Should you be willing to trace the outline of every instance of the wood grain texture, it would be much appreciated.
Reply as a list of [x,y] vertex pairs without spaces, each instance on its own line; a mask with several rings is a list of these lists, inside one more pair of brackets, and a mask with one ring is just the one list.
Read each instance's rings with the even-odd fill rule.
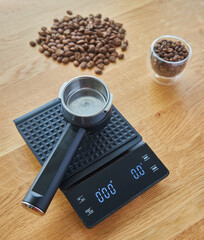
[[[41,239],[98,240],[102,239],[115,240],[161,240],[204,239],[204,135],[204,26],[204,4],[202,0],[171,1],[159,0],[155,1],[151,0],[138,1],[132,0],[103,1],[95,0],[72,1],[68,0],[53,1],[47,0],[36,1],[32,0],[9,0],[0,0],[0,140],[0,239]],[[130,43],[124,60],[108,66],[101,77],[108,85],[114,96],[114,104],[128,120],[139,132],[164,163],[170,171],[170,176],[134,200],[92,229],[86,229],[62,193],[58,191],[52,202],[48,211],[44,217],[34,216],[24,210],[20,205],[21,200],[41,167],[36,159],[17,131],[12,120],[47,102],[56,97],[62,83],[78,75],[87,74],[94,74],[93,70],[82,71],[71,64],[67,66],[60,65],[40,55],[36,48],[30,48],[29,41],[35,39],[41,26],[50,26],[54,17],[63,17],[67,9],[85,16],[91,13],[98,13],[99,9],[102,14],[123,23],[127,31],[127,38]],[[193,49],[193,56],[189,70],[184,79],[176,85],[171,87],[161,86],[153,82],[148,75],[146,68],[146,58],[149,46],[154,39],[164,34],[171,34],[179,36],[187,40]]]

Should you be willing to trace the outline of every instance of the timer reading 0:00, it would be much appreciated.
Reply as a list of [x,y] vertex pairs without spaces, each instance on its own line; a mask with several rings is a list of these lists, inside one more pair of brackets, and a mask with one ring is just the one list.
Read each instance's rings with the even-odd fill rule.
[[140,165],[137,165],[135,169],[131,169],[131,173],[135,179],[139,179],[141,176],[145,175],[145,171],[143,169]]
[[100,190],[100,189],[98,189],[99,191],[96,192],[95,195],[97,199],[100,203],[103,203],[104,201],[104,199],[109,199],[111,195],[115,195],[116,193],[116,189],[113,187],[112,182],[111,180],[110,182],[107,186],[107,187],[108,188],[104,187]]

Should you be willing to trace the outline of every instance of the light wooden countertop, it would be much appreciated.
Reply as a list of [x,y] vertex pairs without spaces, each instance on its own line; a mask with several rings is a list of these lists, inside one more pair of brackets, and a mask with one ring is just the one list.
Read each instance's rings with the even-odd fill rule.
[[[0,238],[9,240],[18,239],[41,239],[98,240],[102,239],[113,240],[135,240],[143,239],[148,240],[187,239],[191,240],[204,239],[204,99],[204,2],[200,0],[173,1],[151,0],[138,1],[130,0],[111,1],[87,0],[79,1],[63,0],[57,1],[43,0],[39,1],[11,0],[0,0],[0,155]],[[36,48],[29,47],[29,41],[35,39],[41,26],[50,26],[54,17],[63,17],[69,8],[76,14],[86,16],[90,13],[100,13],[124,24],[127,31],[127,38],[130,43],[124,60],[107,66],[103,74],[100,78],[106,82],[114,96],[114,105],[139,132],[170,171],[170,175],[165,179],[132,201],[92,229],[87,229],[82,223],[79,218],[62,193],[58,191],[44,217],[33,216],[22,208],[20,203],[35,177],[40,169],[40,165],[16,129],[12,120],[42,105],[56,97],[62,83],[76,76],[84,74],[94,74],[94,70],[87,70],[83,71],[70,64],[66,66],[58,64],[40,54]],[[193,50],[193,55],[189,70],[184,79],[175,86],[167,87],[156,84],[148,75],[146,67],[146,57],[151,42],[156,38],[165,34],[170,34],[180,36],[189,42]]]

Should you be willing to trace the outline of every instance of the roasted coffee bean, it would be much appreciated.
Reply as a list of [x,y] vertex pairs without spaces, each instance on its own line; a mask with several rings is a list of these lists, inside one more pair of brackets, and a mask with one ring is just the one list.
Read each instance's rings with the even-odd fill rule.
[[64,55],[64,51],[60,49],[57,49],[56,52],[57,55],[60,56]]
[[112,53],[111,52],[111,56],[115,56],[117,58],[118,57],[118,53],[116,51]]
[[121,46],[121,50],[124,51],[126,50],[127,46],[127,45],[123,43]]
[[71,42],[67,45],[71,48],[72,47],[75,47],[75,43],[74,42]]
[[119,32],[123,34],[127,31],[126,30],[122,28]]
[[98,54],[99,52],[99,48],[95,48],[95,54]]
[[127,47],[129,43],[128,40],[125,39],[123,42],[123,45],[124,43]]
[[79,58],[79,63],[80,63],[86,60],[86,58],[82,56],[82,57]]
[[118,39],[116,39],[115,42],[115,46],[121,46],[121,41]]
[[98,30],[96,33],[99,38],[103,38],[103,33],[102,32]]
[[84,48],[81,46],[78,47],[80,52],[82,53],[85,52]]
[[75,60],[75,56],[73,56],[69,57],[70,62],[71,61],[74,61]]
[[79,59],[81,56],[80,52],[75,52],[74,55],[76,60],[80,60]]
[[173,48],[169,48],[166,50],[170,53],[174,52],[173,51]]
[[42,47],[45,49],[43,50],[48,50],[49,48],[46,44],[42,44]]
[[97,63],[97,67],[100,69],[104,69],[104,64],[102,63],[98,64]]
[[63,57],[57,57],[57,60],[60,64],[62,61]]
[[108,52],[111,53],[115,52],[115,48],[109,48]]
[[51,55],[54,60],[56,60],[58,56],[54,53]]
[[96,19],[95,22],[96,25],[100,25],[101,24],[101,20],[100,19]]
[[106,53],[105,57],[106,56],[108,59],[110,57],[110,53]]
[[46,45],[49,47],[56,46],[56,43],[52,42],[51,42]]
[[71,10],[67,10],[67,13],[68,15],[72,15],[73,14]]
[[100,13],[96,15],[95,14],[95,18],[101,18],[102,16]]
[[77,23],[73,23],[73,27],[76,29],[79,29],[79,25]]
[[43,53],[44,52],[44,48],[43,47],[39,47],[39,49],[38,49],[40,53]]
[[107,59],[105,59],[104,62],[105,65],[107,65],[111,62]]
[[116,62],[116,57],[114,56],[110,56],[109,58],[110,62]]
[[64,57],[62,60],[62,63],[66,64],[69,63],[69,58],[68,57]]
[[119,60],[120,59],[123,59],[124,58],[124,54],[122,53],[118,55]]
[[43,31],[46,31],[47,29],[47,27],[41,27],[42,32]]
[[44,54],[46,57],[50,57],[51,55],[49,51],[45,50],[44,53]]
[[85,42],[85,40],[81,39],[82,40],[78,40],[77,43],[78,44],[84,44]]
[[[74,55],[75,54],[71,51],[66,51],[64,54],[66,56],[66,57],[70,57]],[[59,53],[62,53],[63,54],[62,52]]]
[[103,63],[103,59],[99,59],[94,63],[97,65],[101,63]]
[[87,65],[88,68],[90,68],[94,67],[94,62],[93,61],[89,61]]
[[93,59],[95,55],[93,53],[89,53],[90,60],[91,59]]
[[107,51],[105,47],[101,47],[99,50],[100,53],[105,54]]
[[82,62],[80,65],[81,68],[84,69],[87,67],[87,63],[86,62]]
[[74,66],[78,67],[79,66],[79,62],[76,60],[73,62]]
[[97,43],[96,48],[101,48],[103,46],[102,42],[98,42],[100,43]]
[[64,45],[62,44],[57,44],[57,46],[56,47],[60,49],[63,49],[64,47]]
[[[56,50],[55,47],[50,48],[48,50],[52,54],[55,53]],[[53,49],[54,48],[54,49]]]
[[38,32],[39,35],[43,37],[46,37],[47,34],[44,32]]
[[29,43],[31,47],[35,47],[36,45],[37,44],[33,41],[29,41],[31,42]]
[[89,56],[86,56],[86,61],[89,62],[91,60]]
[[96,69],[95,72],[97,74],[102,74],[102,70],[100,69]]
[[101,59],[105,59],[105,55],[101,53],[97,55],[99,59],[100,58]]
[[95,46],[94,45],[90,45],[89,47],[89,51],[90,53],[94,53],[95,51]]

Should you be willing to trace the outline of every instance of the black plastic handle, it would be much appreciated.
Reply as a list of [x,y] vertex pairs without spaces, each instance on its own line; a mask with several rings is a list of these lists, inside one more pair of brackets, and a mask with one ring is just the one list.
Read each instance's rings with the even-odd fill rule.
[[22,201],[23,206],[29,207],[31,209],[41,214],[45,213],[60,184],[73,157],[82,140],[84,135],[85,135],[86,131],[85,129],[76,127],[69,123],[65,128],[55,147],[46,161],[43,165],[39,173],[26,195]]

